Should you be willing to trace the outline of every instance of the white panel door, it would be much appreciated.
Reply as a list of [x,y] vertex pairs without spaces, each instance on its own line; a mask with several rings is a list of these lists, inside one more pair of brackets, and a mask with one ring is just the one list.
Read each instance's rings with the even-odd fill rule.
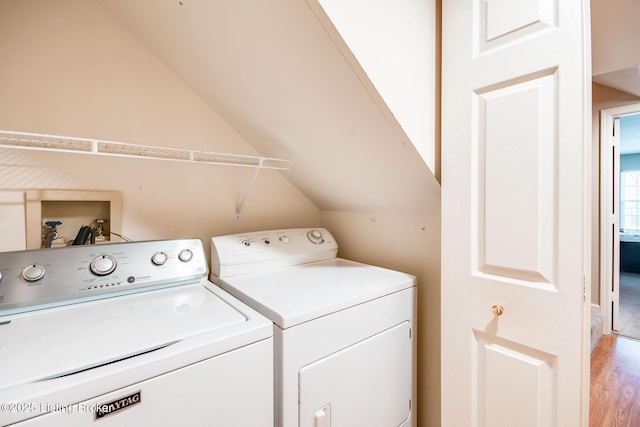
[[589,220],[588,182],[590,115],[589,1],[583,0],[448,0],[443,2],[442,251],[442,423],[443,427],[586,426],[588,406],[588,293],[586,280]]

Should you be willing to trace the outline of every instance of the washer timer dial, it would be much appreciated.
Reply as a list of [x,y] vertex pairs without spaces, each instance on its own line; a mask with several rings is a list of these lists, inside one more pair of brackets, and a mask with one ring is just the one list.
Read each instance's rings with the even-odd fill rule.
[[37,264],[33,264],[26,267],[22,270],[21,275],[23,279],[29,282],[33,282],[37,281],[41,279],[45,276],[45,270],[43,266]]
[[90,271],[95,274],[99,276],[103,276],[107,275],[111,273],[115,270],[117,266],[117,262],[112,256],[108,255],[102,255],[93,259],[90,265]]

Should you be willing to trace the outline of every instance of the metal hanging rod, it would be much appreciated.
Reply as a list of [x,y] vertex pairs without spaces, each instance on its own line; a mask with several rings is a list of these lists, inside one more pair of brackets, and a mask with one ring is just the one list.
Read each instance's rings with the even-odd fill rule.
[[287,170],[288,160],[256,156],[251,156],[162,147],[131,144],[127,143],[103,140],[34,133],[0,130],[0,148],[20,149],[74,153],[91,154],[136,158],[190,162],[204,164],[223,165],[264,169]]
[[256,168],[254,173],[235,212],[235,218],[239,220],[241,211],[258,174],[261,169],[288,170],[287,164],[288,160],[272,158],[231,154],[141,145],[102,140],[44,134],[0,130],[0,148],[20,149],[115,156],[133,158],[190,162],[204,164],[234,166]]

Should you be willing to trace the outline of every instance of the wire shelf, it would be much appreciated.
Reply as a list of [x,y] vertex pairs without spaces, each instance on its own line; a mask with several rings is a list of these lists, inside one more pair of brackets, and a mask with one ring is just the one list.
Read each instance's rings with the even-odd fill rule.
[[44,134],[0,130],[0,148],[35,150],[90,154],[161,160],[177,161],[216,165],[223,165],[256,168],[254,173],[235,212],[236,219],[240,219],[240,213],[258,174],[261,169],[288,170],[287,160],[273,158],[230,154],[152,146],[140,145],[110,141]]
[[212,152],[132,144],[120,142],[63,136],[43,134],[0,130],[0,148],[23,149],[104,155],[137,158],[191,162],[205,164],[225,165],[263,169],[288,170],[288,161],[283,159]]

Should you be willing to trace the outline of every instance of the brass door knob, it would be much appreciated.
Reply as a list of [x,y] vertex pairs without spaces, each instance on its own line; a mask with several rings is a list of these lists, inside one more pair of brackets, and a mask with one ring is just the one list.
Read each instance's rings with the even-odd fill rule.
[[494,315],[499,316],[503,314],[504,312],[504,307],[500,305],[493,305],[492,308]]

